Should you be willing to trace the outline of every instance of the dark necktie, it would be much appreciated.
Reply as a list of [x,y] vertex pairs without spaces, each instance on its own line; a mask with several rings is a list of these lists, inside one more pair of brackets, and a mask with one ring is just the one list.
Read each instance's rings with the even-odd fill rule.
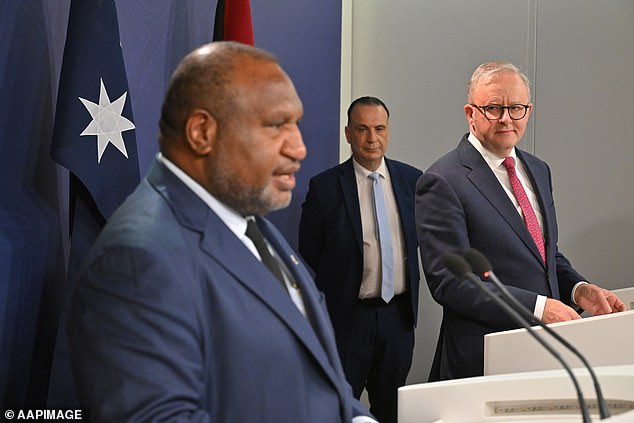
[[282,271],[281,266],[277,259],[272,256],[267,246],[264,238],[255,219],[251,218],[247,220],[247,227],[246,234],[253,242],[263,262],[273,274],[282,284],[285,290],[287,290]]
[[522,211],[525,223],[537,247],[544,262],[546,258],[545,253],[545,248],[543,236],[537,218],[526,193],[516,173],[515,166],[515,160],[511,156],[504,159],[502,164],[507,170],[513,191]]
[[389,220],[379,173],[373,172],[368,176],[373,182],[373,202],[381,252],[382,275],[381,282],[381,296],[385,302],[389,302],[394,296],[394,263],[392,247],[392,239],[389,226]]

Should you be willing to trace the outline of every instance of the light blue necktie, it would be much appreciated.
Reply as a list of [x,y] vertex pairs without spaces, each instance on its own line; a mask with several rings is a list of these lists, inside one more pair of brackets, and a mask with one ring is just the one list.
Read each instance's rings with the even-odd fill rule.
[[384,192],[380,180],[380,176],[376,171],[367,176],[373,181],[373,199],[376,222],[378,233],[378,239],[380,243],[382,271],[381,296],[385,302],[389,302],[394,296],[394,261],[392,247],[392,238],[390,232],[387,210],[384,197]]

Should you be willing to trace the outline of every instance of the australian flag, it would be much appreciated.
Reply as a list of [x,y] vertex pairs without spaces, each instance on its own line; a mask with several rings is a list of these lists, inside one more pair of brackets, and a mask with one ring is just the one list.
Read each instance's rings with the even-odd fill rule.
[[51,152],[51,157],[71,172],[87,190],[103,218],[107,219],[139,182],[139,171],[134,126],[128,86],[121,48],[115,0],[72,0],[60,80]]
[[70,171],[70,250],[66,284],[61,301],[64,305],[58,331],[51,371],[48,398],[48,407],[71,407],[79,405],[71,376],[65,332],[65,312],[72,296],[75,280],[86,254],[109,217],[140,182],[134,123],[120,38],[115,0],[72,0],[59,86],[50,157]]

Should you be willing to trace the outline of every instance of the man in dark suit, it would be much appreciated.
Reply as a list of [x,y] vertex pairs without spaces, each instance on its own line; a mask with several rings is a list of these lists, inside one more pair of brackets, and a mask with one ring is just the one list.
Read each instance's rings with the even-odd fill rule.
[[483,336],[487,333],[515,328],[516,324],[482,293],[468,282],[454,277],[443,264],[442,256],[448,252],[461,254],[470,247],[479,250],[489,259],[495,272],[515,297],[538,317],[549,323],[581,318],[574,308],[580,307],[594,314],[610,313],[624,310],[624,305],[614,294],[593,284],[576,272],[557,246],[558,236],[550,171],[546,163],[516,147],[523,135],[532,109],[528,79],[511,63],[493,62],[478,66],[470,81],[468,91],[468,103],[464,107],[470,130],[455,149],[434,163],[419,181],[416,190],[416,223],[423,267],[432,296],[443,308],[442,325],[429,381],[483,375]]
[[143,421],[257,422],[376,422],[353,396],[337,355],[335,340],[323,298],[303,265],[277,230],[261,215],[289,205],[297,171],[306,152],[298,126],[304,110],[291,81],[270,53],[238,43],[222,42],[205,45],[186,56],[173,74],[161,113],[159,154],[145,179],[111,218],[89,254],[73,300],[68,323],[72,365],[81,403],[90,410],[90,421],[118,422]]
[[[397,388],[404,385],[411,365],[417,314],[419,277],[416,234],[414,224],[414,188],[421,171],[413,167],[384,157],[389,139],[389,111],[382,101],[374,97],[361,97],[350,104],[345,134],[352,151],[352,158],[312,178],[302,210],[299,235],[299,248],[302,255],[315,272],[315,283],[325,294],[344,369],[356,397],[366,388],[371,407],[370,411],[383,422],[395,422],[397,410]],[[388,234],[383,239],[389,241],[390,247],[383,247],[379,234],[379,219],[374,210],[373,183],[379,183],[382,193],[379,197],[386,207]],[[393,263],[389,270],[383,268],[384,263]],[[386,281],[388,272],[394,289]],[[386,259],[384,255],[389,248],[392,254]],[[387,284],[391,294],[384,294]]]

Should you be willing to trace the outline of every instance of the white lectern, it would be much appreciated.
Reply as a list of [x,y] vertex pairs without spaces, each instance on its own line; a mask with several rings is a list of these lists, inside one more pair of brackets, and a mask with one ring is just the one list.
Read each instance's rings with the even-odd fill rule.
[[[551,328],[581,352],[592,366],[630,365],[634,363],[634,309],[626,312],[585,318],[579,320],[550,324]],[[554,369],[561,369],[561,364],[524,329],[519,329],[484,335],[484,374],[488,375]],[[532,328],[553,346],[570,367],[582,367],[583,363],[540,327]]]
[[610,290],[614,293],[626,304],[628,310],[634,310],[634,287],[630,287],[628,288],[624,288],[622,289]]
[[[581,422],[581,415],[578,405],[577,397],[573,384],[564,370],[519,373],[478,377],[405,386],[398,389],[398,423],[476,423],[495,422],[536,423],[555,422]],[[583,369],[574,369],[575,373],[590,409],[592,422],[613,423],[634,422],[634,365],[628,366],[613,366],[594,368],[612,417],[604,420],[599,420],[592,381],[587,371]]]

